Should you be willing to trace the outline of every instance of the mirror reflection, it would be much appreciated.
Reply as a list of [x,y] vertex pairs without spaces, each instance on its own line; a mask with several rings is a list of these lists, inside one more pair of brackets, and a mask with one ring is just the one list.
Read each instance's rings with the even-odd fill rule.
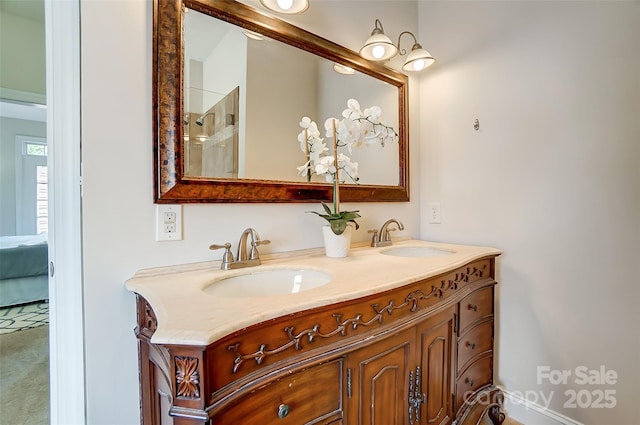
[[[186,9],[184,30],[184,145],[184,178],[217,178],[271,180],[290,182],[307,182],[306,178],[299,175],[296,167],[303,164],[306,159],[298,144],[299,122],[304,115],[321,123],[328,117],[339,117],[349,98],[357,98],[362,104],[380,106],[384,112],[385,122],[395,128],[399,127],[398,87],[295,47],[249,31],[194,10]],[[400,184],[400,149],[397,142],[383,146],[376,145],[352,151],[351,159],[360,163],[360,184],[396,186]],[[313,180],[323,183],[322,177]]]

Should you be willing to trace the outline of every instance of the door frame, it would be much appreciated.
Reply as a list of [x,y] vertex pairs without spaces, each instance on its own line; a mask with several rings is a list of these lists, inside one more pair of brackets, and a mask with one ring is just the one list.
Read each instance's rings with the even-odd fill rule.
[[46,85],[47,89],[47,125],[49,184],[49,259],[50,263],[49,292],[50,424],[86,424],[84,324],[82,265],[81,180],[81,162],[80,61],[80,0],[45,0]]

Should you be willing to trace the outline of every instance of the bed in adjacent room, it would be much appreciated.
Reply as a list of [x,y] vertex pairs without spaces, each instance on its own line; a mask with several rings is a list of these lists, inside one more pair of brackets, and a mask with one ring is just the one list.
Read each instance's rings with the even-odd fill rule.
[[0,307],[29,303],[48,299],[48,254],[47,233],[36,235],[4,236],[0,237]]

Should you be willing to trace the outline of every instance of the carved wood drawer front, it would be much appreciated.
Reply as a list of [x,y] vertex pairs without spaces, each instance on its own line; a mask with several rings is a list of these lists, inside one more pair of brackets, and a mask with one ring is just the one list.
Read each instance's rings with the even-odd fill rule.
[[488,355],[477,360],[460,375],[456,381],[456,409],[462,406],[466,397],[470,396],[474,391],[492,382],[492,356]]
[[240,399],[230,407],[214,417],[212,422],[218,425],[242,425],[289,424],[293,425],[312,424],[329,424],[342,419],[342,361],[338,360],[310,368],[284,377],[255,391]]
[[472,361],[477,356],[492,350],[493,344],[493,321],[490,320],[479,324],[471,328],[462,335],[458,340],[457,348],[458,356],[458,373],[464,369],[470,361]]
[[459,321],[460,329],[459,335],[465,332],[467,327],[484,318],[492,317],[493,311],[493,286],[488,287],[481,288],[466,296],[460,303],[460,317]]

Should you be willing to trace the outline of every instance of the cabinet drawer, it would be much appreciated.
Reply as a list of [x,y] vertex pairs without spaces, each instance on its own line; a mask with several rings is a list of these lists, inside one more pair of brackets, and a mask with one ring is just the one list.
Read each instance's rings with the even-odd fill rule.
[[480,359],[473,363],[463,374],[459,376],[456,382],[456,409],[460,408],[464,402],[465,398],[469,396],[478,389],[492,382],[492,356],[488,356]]
[[261,425],[275,423],[284,425],[289,424],[295,425],[310,424],[328,424],[340,419],[342,415],[341,361],[336,361],[298,372],[259,389],[243,398],[213,418],[213,422],[217,425]]
[[457,346],[458,360],[458,372],[460,372],[473,357],[491,350],[493,346],[493,321],[487,321],[472,327],[459,338]]
[[464,298],[460,303],[460,322],[459,320],[460,329],[459,334],[461,335],[465,331],[467,327],[471,325],[478,320],[489,317],[493,314],[493,287],[489,286],[476,290]]

